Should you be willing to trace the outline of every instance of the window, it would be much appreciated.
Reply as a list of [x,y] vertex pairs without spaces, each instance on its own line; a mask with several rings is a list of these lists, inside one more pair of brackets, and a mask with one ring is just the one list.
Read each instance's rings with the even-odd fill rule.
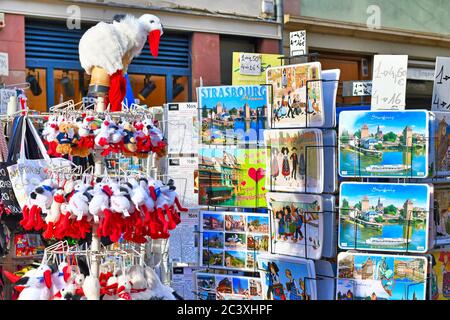
[[247,52],[252,53],[256,51],[255,44],[253,40],[244,38],[240,39],[224,37],[222,36],[220,40],[220,50],[221,84],[224,85],[232,85],[232,52]]

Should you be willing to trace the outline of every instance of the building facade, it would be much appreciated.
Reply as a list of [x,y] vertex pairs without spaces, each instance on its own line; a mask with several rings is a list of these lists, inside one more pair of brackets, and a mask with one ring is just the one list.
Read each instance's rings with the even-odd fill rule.
[[[231,84],[231,75],[232,51],[239,51],[264,53],[279,53],[281,48],[282,28],[280,11],[267,14],[263,0],[234,0],[226,1],[188,0],[165,1],[123,0],[75,0],[71,1],[1,0],[0,5],[0,13],[5,13],[5,24],[0,29],[0,52],[7,52],[9,56],[9,77],[3,77],[0,81],[7,84],[22,83],[30,76],[38,80],[43,93],[36,95],[31,91],[28,95],[30,108],[42,111],[55,104],[70,99],[80,101],[86,94],[90,78],[82,69],[78,59],[78,42],[83,33],[91,26],[100,21],[112,21],[115,15],[127,13],[137,16],[147,13],[155,14],[160,17],[164,28],[164,34],[161,39],[159,56],[156,60],[150,56],[147,43],[141,56],[135,59],[129,68],[129,78],[136,98],[150,106],[154,106],[173,101],[178,102],[196,100],[196,89],[202,81],[203,85]],[[282,1],[271,1],[277,9]],[[142,91],[147,86],[148,91]]]
[[[418,0],[291,0],[284,0],[284,35],[283,47],[285,54],[289,52],[289,31],[307,30],[307,45],[310,53],[317,53],[323,69],[341,68],[341,81],[364,80],[371,80],[372,72],[373,54],[396,54],[409,55],[406,108],[430,108],[434,75],[435,60],[437,56],[450,56],[450,21],[445,15],[450,9],[450,2],[439,0],[422,1]],[[357,104],[370,104],[370,97],[363,99],[342,96],[342,90],[337,102],[342,105]]]

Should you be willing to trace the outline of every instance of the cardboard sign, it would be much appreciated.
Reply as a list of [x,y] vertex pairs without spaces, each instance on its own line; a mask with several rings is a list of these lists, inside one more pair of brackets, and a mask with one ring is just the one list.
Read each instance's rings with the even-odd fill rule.
[[307,54],[306,39],[306,32],[307,31],[303,30],[301,31],[291,32],[290,35],[290,56],[298,56],[305,55]]
[[375,55],[374,60],[373,78],[372,87],[372,99],[371,110],[405,110],[406,85],[408,60],[408,55]]
[[0,76],[8,76],[9,74],[9,66],[8,57],[8,53],[1,53],[0,51]]
[[433,91],[432,110],[435,111],[450,111],[450,58],[442,57],[437,57],[436,61],[436,65],[434,83]]
[[255,73],[251,75],[248,75],[241,72],[241,57],[243,54],[248,55],[255,55],[251,53],[233,52],[232,73],[232,85],[260,85],[266,83],[266,79],[265,72],[267,68],[271,67],[280,66],[282,61],[281,59],[282,55],[270,54],[258,54],[261,60],[261,64],[258,75],[255,70]]
[[240,58],[240,74],[244,75],[259,76],[261,72],[261,55],[259,54],[247,53],[241,53]]

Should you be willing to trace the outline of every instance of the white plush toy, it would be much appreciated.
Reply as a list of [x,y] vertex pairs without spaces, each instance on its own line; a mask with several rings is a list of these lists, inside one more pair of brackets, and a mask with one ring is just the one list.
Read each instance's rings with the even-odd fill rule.
[[85,296],[86,296],[87,300],[100,300],[100,286],[99,279],[93,276],[89,275],[84,280],[82,287]]
[[101,85],[109,87],[108,93],[111,106],[111,111],[120,111],[122,102],[125,95],[123,74],[126,73],[128,66],[134,58],[140,54],[148,36],[151,53],[156,57],[158,53],[159,40],[163,32],[161,23],[159,18],[153,15],[145,14],[138,18],[127,14],[122,20],[111,23],[101,22],[86,31],[80,40],[79,45],[79,56],[81,64],[86,73],[92,75],[91,80],[91,86],[95,87],[99,83],[92,83],[93,79],[105,78],[104,73],[110,78]]
[[145,275],[147,282],[147,286],[150,291],[149,295],[151,300],[175,300],[179,299],[179,297],[172,288],[162,284],[161,280],[153,269],[149,267],[145,267]]
[[102,182],[95,184],[92,195],[94,195],[89,203],[89,213],[93,216],[95,224],[96,223],[98,223],[100,219],[102,213],[105,209],[109,208],[109,196],[106,189],[105,190],[106,183]]
[[29,279],[27,283],[27,287],[23,289],[18,298],[18,300],[49,300],[52,295],[51,289],[52,285],[52,272],[51,268],[47,265],[41,264]]

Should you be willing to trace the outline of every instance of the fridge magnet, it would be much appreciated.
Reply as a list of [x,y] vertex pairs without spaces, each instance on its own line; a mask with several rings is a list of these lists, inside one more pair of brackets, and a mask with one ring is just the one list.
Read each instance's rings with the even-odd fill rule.
[[321,196],[281,193],[267,193],[267,199],[272,227],[271,230],[271,252],[278,254],[282,254],[307,258],[312,259],[321,259],[323,240],[323,208]]
[[450,194],[448,185],[435,185],[434,192],[434,213],[435,233],[436,245],[445,245],[450,244]]
[[255,262],[258,255],[269,251],[269,216],[266,214],[255,214],[235,212],[220,212],[200,211],[201,228],[200,229],[201,246],[200,251],[202,252],[201,263],[202,266],[212,266],[222,268],[253,271],[257,268]]
[[266,180],[266,189],[274,191],[321,193],[323,192],[323,148],[319,147],[323,144],[322,132],[317,129],[290,129],[288,130],[269,130],[265,131],[265,144],[267,148],[266,167],[269,168]]
[[201,300],[262,300],[262,288],[261,281],[259,278],[230,275],[225,275],[201,272],[195,272],[195,282],[197,286],[196,290]]
[[212,149],[200,148],[199,167],[199,201],[200,205],[249,208],[266,207],[265,192],[266,194],[265,177],[266,164],[265,166],[266,148],[256,149],[224,148],[226,149],[216,148]]
[[432,251],[432,266],[433,266],[431,283],[432,289],[431,299],[435,300],[450,300],[450,251],[444,249]]
[[428,173],[428,150],[429,146],[428,135],[428,113],[424,111],[345,111],[340,114],[339,125],[339,174],[343,177],[373,177],[398,178],[402,177],[419,178],[426,178]]
[[426,300],[427,258],[418,256],[402,256],[358,253],[343,252],[338,255],[338,260],[337,271],[338,275],[337,286],[337,300]]
[[315,271],[313,261],[300,258],[295,258],[285,257],[278,255],[260,255],[257,260],[259,270],[262,283],[262,292],[265,300],[316,300],[317,296],[316,290]]
[[266,127],[267,119],[267,86],[257,85],[251,85],[247,86],[232,86],[198,87],[198,103],[201,115],[201,139],[203,144],[212,145],[256,144],[263,139],[262,133]]
[[269,110],[269,123],[272,128],[289,128],[320,127],[324,125],[324,120],[323,97],[321,75],[321,65],[318,61],[313,63],[309,63],[276,67],[270,68],[266,70],[267,83],[273,85],[273,105],[268,100]]
[[434,155],[433,159],[434,161],[434,168],[436,176],[441,177],[446,177],[450,175],[450,112],[434,112],[433,130],[432,133],[434,148],[433,147]]
[[339,248],[344,249],[351,249],[381,251],[425,253],[428,249],[428,239],[431,186],[424,184],[363,183],[351,183],[343,182],[340,188],[339,233]]

